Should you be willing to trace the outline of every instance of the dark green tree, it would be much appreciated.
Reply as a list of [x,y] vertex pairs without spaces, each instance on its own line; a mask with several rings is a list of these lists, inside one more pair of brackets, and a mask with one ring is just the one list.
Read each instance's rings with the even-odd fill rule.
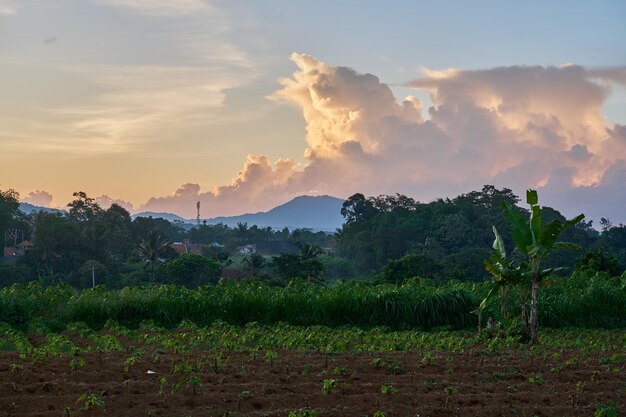
[[169,278],[173,279],[175,283],[191,287],[195,287],[216,282],[221,270],[219,263],[208,258],[197,254],[186,253],[168,262],[163,266]]
[[155,280],[156,268],[159,264],[166,262],[165,254],[167,253],[168,243],[164,235],[159,230],[153,229],[148,235],[147,239],[141,241],[137,248],[137,253],[141,261],[150,266],[150,274],[153,281]]
[[17,214],[19,210],[19,195],[14,189],[9,189],[7,190],[0,190],[0,241],[4,242],[6,230],[9,228],[14,218]]

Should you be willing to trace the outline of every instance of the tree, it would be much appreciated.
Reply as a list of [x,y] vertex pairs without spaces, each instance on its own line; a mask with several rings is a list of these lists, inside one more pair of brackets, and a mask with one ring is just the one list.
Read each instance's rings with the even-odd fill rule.
[[503,213],[511,228],[512,237],[516,247],[527,259],[530,276],[531,298],[529,325],[530,339],[531,343],[537,343],[538,311],[537,302],[539,287],[542,278],[548,275],[552,270],[541,271],[541,262],[550,256],[556,249],[578,249],[579,247],[571,243],[556,241],[563,231],[579,222],[585,217],[581,214],[564,222],[555,220],[544,226],[542,219],[542,209],[538,202],[538,195],[536,190],[528,189],[526,195],[526,200],[530,207],[530,216],[529,220],[524,220],[516,208],[505,201],[502,204]]
[[609,276],[614,277],[621,275],[624,271],[617,258],[608,252],[600,249],[596,249],[588,252],[582,257],[578,261],[576,265],[576,271],[589,271],[593,273],[602,272],[606,272]]
[[168,247],[168,242],[160,231],[154,229],[149,233],[147,238],[141,242],[137,248],[138,254],[142,262],[150,265],[151,277],[153,281],[155,277],[155,266],[166,261],[163,255],[165,254]]
[[342,204],[341,213],[347,223],[357,222],[369,219],[375,215],[377,211],[372,202],[365,198],[364,194],[356,193],[350,197]]
[[69,212],[70,218],[80,221],[84,221],[92,219],[93,217],[102,212],[102,208],[97,204],[93,198],[88,197],[86,193],[82,191],[74,192],[73,196],[77,198],[66,205],[70,208]]
[[176,283],[193,287],[204,284],[210,283],[215,281],[219,275],[221,268],[218,262],[203,256],[191,253],[187,253],[167,262],[164,266],[166,272],[169,277],[175,280]]
[[422,254],[408,254],[397,260],[391,260],[384,266],[380,274],[374,277],[374,283],[386,283],[401,284],[407,279],[416,277],[425,278],[437,278],[442,269],[442,265],[434,259]]
[[0,190],[0,242],[4,242],[5,234],[6,230],[9,228],[14,217],[19,212],[19,195],[14,189],[9,189],[4,191]]
[[297,254],[283,254],[273,258],[271,264],[279,277],[286,281],[296,278],[302,278],[309,281],[318,282],[323,281],[323,276],[324,268],[322,263],[316,259],[306,259]]
[[257,278],[266,264],[265,258],[257,253],[250,253],[243,258],[242,264],[247,277],[252,278]]

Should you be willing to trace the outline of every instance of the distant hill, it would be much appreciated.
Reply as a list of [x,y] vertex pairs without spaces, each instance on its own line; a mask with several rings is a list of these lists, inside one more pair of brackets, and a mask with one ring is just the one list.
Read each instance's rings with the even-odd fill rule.
[[[344,220],[340,213],[342,205],[344,200],[330,196],[299,196],[284,204],[265,212],[252,213],[234,216],[225,216],[206,219],[207,224],[215,224],[222,223],[233,228],[239,223],[246,223],[250,226],[266,227],[270,226],[274,229],[281,229],[285,227],[290,229],[303,228],[330,232],[341,226]],[[173,222],[180,222],[190,225],[195,225],[196,219],[187,219],[171,213],[161,212],[142,212],[131,215],[132,218],[143,217],[161,218]],[[20,203],[20,210],[27,214],[39,211],[54,212],[59,210],[36,206],[28,203]]]
[[20,203],[19,208],[19,210],[26,214],[30,214],[34,212],[37,212],[42,211],[50,213],[55,212],[61,212],[61,210],[53,209],[46,207],[36,206],[29,203]]
[[131,218],[134,219],[138,217],[146,217],[161,218],[166,220],[170,222],[179,222],[188,223],[192,222],[177,215],[171,213],[161,212],[141,212],[132,215]]
[[330,196],[299,196],[284,204],[265,212],[252,213],[235,216],[218,217],[206,220],[208,224],[223,223],[231,227],[236,226],[238,222],[245,223],[249,226],[256,225],[260,227],[271,227],[275,229],[280,229],[287,227],[291,229],[298,228],[306,228],[324,231],[333,231],[341,226],[344,220],[340,213],[344,200]]

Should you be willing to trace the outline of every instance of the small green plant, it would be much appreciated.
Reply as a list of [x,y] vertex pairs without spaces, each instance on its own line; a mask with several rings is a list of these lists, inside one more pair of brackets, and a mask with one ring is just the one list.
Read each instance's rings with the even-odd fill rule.
[[528,378],[528,382],[534,384],[543,384],[545,381],[541,376],[537,375],[533,376],[531,376]]
[[584,388],[586,383],[583,381],[577,381],[576,386],[576,392],[579,393],[583,392]]
[[337,387],[337,380],[333,379],[324,379],[323,382],[322,393],[327,395],[328,394],[332,393],[333,389]]
[[387,385],[381,385],[380,392],[384,395],[396,394],[397,393],[397,389],[392,385],[391,384]]
[[333,370],[333,374],[338,375],[345,375],[346,371],[345,368],[341,367],[335,367]]
[[253,397],[253,393],[252,392],[248,390],[243,390],[239,395],[239,399],[241,400],[248,399]]
[[596,408],[594,412],[594,417],[618,417],[619,413],[618,409],[615,405],[611,404],[603,404],[596,407]]
[[274,351],[270,350],[267,350],[265,356],[266,358],[269,362],[270,363],[270,367],[273,367],[274,363],[275,360],[278,359],[278,353]]
[[457,394],[459,391],[458,387],[450,386],[444,388],[444,392],[448,395],[450,395]]
[[167,378],[163,376],[159,378],[159,384],[160,388],[159,391],[159,395],[163,396],[164,394],[164,389],[167,383]]
[[192,375],[189,380],[189,382],[192,387],[193,392],[194,396],[197,392],[197,388],[198,390],[202,385],[200,378],[196,375]]
[[316,417],[318,414],[316,410],[305,407],[307,408],[302,408],[296,411],[290,411],[288,415],[288,417]]
[[375,366],[373,367],[378,368],[384,365],[384,362],[382,358],[378,357],[375,357],[377,358],[373,358],[370,362],[370,365]]
[[602,359],[598,362],[603,365],[607,365],[619,363],[625,361],[626,361],[626,355],[622,354],[615,354],[603,359]]
[[76,401],[76,404],[83,404],[83,409],[88,410],[92,409],[95,407],[103,408],[105,404],[103,400],[99,399],[95,394],[90,394],[82,393]]
[[312,365],[308,364],[304,366],[303,370],[303,374],[308,375],[312,373],[313,369]]
[[13,373],[19,373],[23,371],[23,366],[18,364],[11,364],[10,367],[10,371]]
[[404,373],[404,369],[401,365],[397,364],[391,364],[387,367],[386,372],[389,375],[399,375]]
[[375,411],[372,416],[373,417],[386,417],[385,413],[381,411]]
[[72,372],[76,372],[79,369],[85,366],[86,364],[85,360],[81,358],[73,358],[70,362],[70,370],[71,368]]
[[433,386],[437,385],[437,381],[436,381],[433,379],[428,379],[422,382],[423,385],[430,388],[435,387]]
[[421,360],[422,363],[425,364],[432,364],[436,358],[434,354],[431,352],[426,352],[423,356]]

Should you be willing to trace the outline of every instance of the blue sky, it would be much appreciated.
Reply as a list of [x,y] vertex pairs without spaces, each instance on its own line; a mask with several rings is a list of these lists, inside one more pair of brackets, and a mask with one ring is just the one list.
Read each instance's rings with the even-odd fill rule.
[[[420,100],[421,119],[411,119],[421,136],[432,105],[446,107],[429,99],[444,86],[417,89],[406,87],[412,81],[451,68],[467,71],[519,66],[547,68],[573,64],[592,70],[626,66],[626,3],[618,1],[479,1],[417,2],[313,1],[105,0],[0,0],[0,157],[0,188],[16,188],[28,201],[55,206],[64,205],[77,190],[125,203],[128,208],[167,208],[184,214],[195,207],[191,200],[205,198],[214,215],[266,209],[300,193],[331,193],[345,197],[353,192],[388,193],[397,190],[425,199],[468,190],[475,185],[461,180],[425,187],[423,177],[376,183],[351,180],[339,187],[330,179],[312,175],[318,162],[314,150],[323,139],[315,138],[316,123],[335,123],[336,113],[321,121],[305,114],[307,109],[294,90],[278,99],[274,94],[284,88],[279,79],[293,79],[300,70],[289,57],[295,52],[310,55],[334,76],[342,66],[375,75],[400,103],[409,94]],[[569,184],[575,187],[600,185],[605,172],[626,157],[617,146],[611,159],[596,143],[621,143],[620,129],[609,138],[597,137],[594,143],[582,143],[573,132],[554,152],[553,162],[578,144],[597,158],[585,168],[595,172],[593,178],[582,178],[580,173],[571,174]],[[599,111],[608,130],[626,124],[626,92],[619,76],[593,76],[599,88],[612,89],[601,102],[580,103],[597,125]],[[384,158],[394,139],[359,139],[390,128],[365,124],[335,140],[335,151],[343,142],[358,141],[370,158]],[[530,160],[476,174],[482,182],[511,177],[516,169],[549,163]],[[529,182],[518,181],[512,186],[545,186],[558,175],[547,172]],[[331,78],[328,100],[341,89],[350,89],[348,78]],[[498,74],[494,71],[460,77],[470,84]],[[367,107],[368,96],[358,96],[359,103],[350,101],[352,115]],[[289,173],[277,173],[276,160],[290,160]],[[382,174],[372,164],[358,168],[374,177]],[[386,111],[395,117],[400,113],[389,102]],[[326,170],[343,173],[344,164]],[[513,116],[504,114],[508,130]],[[534,76],[549,77],[541,70]],[[441,132],[451,130],[439,124]],[[542,97],[526,100],[542,102]],[[472,100],[487,100],[473,95]]]

